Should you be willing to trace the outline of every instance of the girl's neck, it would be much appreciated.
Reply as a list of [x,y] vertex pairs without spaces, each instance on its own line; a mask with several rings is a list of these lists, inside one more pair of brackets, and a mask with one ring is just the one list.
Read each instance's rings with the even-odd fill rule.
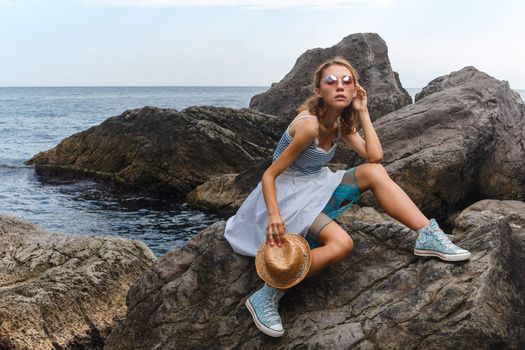
[[322,121],[319,122],[322,123],[325,128],[332,128],[335,122],[336,122],[338,118],[341,114],[342,110],[335,110],[325,109],[324,112],[324,117]]

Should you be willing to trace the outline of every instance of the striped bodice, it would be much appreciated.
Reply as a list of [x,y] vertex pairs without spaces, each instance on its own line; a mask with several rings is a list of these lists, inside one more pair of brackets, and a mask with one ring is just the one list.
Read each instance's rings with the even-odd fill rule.
[[[316,137],[307,148],[303,150],[288,168],[306,174],[313,174],[319,172],[323,166],[333,158],[336,150],[336,145],[335,140],[329,151],[326,151],[318,146],[318,140]],[[286,148],[291,143],[292,138],[289,132],[289,128],[295,121],[306,118],[317,118],[314,116],[304,116],[296,119],[288,126],[278,143],[273,155],[273,161],[277,160]],[[340,134],[340,126],[339,128],[339,136]]]

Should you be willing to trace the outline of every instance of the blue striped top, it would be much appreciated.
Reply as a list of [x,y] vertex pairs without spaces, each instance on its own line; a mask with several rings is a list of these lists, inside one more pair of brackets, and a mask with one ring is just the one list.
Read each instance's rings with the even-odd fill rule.
[[[288,168],[306,174],[313,174],[319,172],[323,166],[334,157],[336,149],[336,144],[334,139],[332,147],[327,151],[318,146],[318,140],[316,137],[309,146],[303,150]],[[278,143],[273,155],[273,161],[277,160],[286,148],[291,143],[292,138],[289,132],[289,128],[295,121],[306,118],[318,118],[314,116],[304,116],[295,119],[286,129]],[[341,134],[340,123],[338,129],[338,139]]]

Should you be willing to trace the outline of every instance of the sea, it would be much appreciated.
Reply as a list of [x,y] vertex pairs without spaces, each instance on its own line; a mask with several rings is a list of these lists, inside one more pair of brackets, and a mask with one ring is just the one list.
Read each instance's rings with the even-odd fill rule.
[[[0,87],[0,213],[19,216],[52,232],[100,236],[114,236],[143,241],[159,257],[175,247],[180,247],[198,232],[221,218],[214,215],[190,208],[186,203],[175,202],[169,199],[135,194],[94,180],[62,181],[42,178],[36,174],[33,168],[23,164],[37,153],[54,147],[64,138],[99,124],[109,117],[118,115],[127,110],[147,106],[151,106],[181,110],[190,106],[219,106],[235,108],[248,107],[251,97],[267,90],[268,86],[238,87],[177,86],[173,87]],[[407,88],[413,99],[420,88]],[[525,100],[525,90],[519,90],[521,95]]]

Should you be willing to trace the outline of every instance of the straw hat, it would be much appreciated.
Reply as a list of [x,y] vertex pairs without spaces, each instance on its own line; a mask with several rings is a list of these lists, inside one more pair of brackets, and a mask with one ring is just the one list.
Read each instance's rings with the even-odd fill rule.
[[286,233],[283,237],[281,247],[276,245],[264,244],[258,249],[255,260],[256,268],[258,275],[270,286],[276,288],[283,289],[291,287],[299,283],[307,274],[310,268],[311,262],[310,249],[308,243],[302,236]]

